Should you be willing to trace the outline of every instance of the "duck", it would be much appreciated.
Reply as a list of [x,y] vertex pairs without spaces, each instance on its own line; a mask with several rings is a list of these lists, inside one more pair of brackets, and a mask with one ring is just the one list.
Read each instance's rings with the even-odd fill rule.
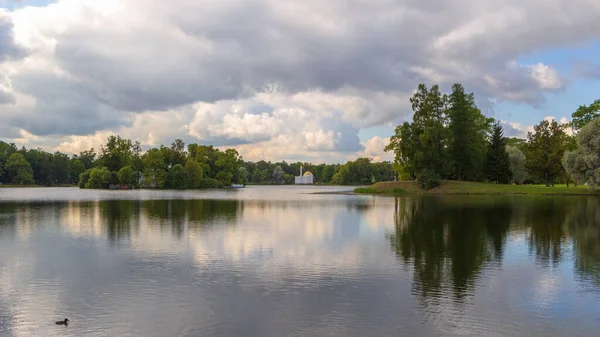
[[56,324],[59,325],[63,325],[67,326],[69,324],[69,320],[66,318],[62,321],[57,321]]

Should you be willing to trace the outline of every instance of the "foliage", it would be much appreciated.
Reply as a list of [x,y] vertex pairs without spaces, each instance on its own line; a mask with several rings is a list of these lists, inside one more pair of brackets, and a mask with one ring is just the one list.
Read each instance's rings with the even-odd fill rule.
[[169,171],[168,174],[167,187],[174,189],[184,189],[188,187],[188,181],[187,183],[188,177],[187,172],[183,165],[179,164],[175,164]]
[[202,168],[199,163],[192,159],[188,159],[185,166],[185,169],[187,173],[187,182],[188,188],[199,188],[201,184],[203,177],[203,172]]
[[21,153],[12,153],[4,165],[4,169],[9,181],[15,184],[30,184],[34,182],[33,177],[33,171],[30,165],[25,158]]
[[135,172],[131,166],[125,166],[119,170],[117,174],[119,183],[121,185],[133,187],[137,185],[137,172]]
[[91,170],[93,169],[89,169],[84,172],[85,173],[80,174],[78,184],[80,188],[87,188],[87,184],[90,178]]
[[568,139],[563,126],[555,120],[550,121],[544,120],[534,127],[534,132],[529,132],[527,136],[528,142],[526,157],[526,168],[531,175],[540,179],[545,182],[546,186],[553,184],[555,179],[561,174],[564,169],[561,161],[565,152]]
[[417,176],[417,181],[420,187],[425,190],[428,190],[438,186],[441,184],[441,179],[438,173],[433,170],[429,169],[423,169]]
[[103,167],[99,168],[94,168],[89,171],[89,178],[85,186],[86,188],[99,189],[104,189],[109,187],[111,179],[112,174],[107,167]]
[[485,144],[491,126],[492,120],[484,116],[480,111],[475,104],[475,99],[473,94],[466,94],[462,85],[457,83],[453,85],[452,92],[448,97],[448,108],[447,113],[449,120],[449,151],[454,167],[453,171],[455,176],[458,180],[476,180],[480,177],[480,173],[484,163],[486,151]]
[[492,137],[488,147],[486,158],[485,171],[486,177],[493,182],[503,184],[507,184],[510,182],[513,175],[510,168],[509,156],[506,150],[506,146],[502,128],[499,122],[496,122],[493,126]]
[[219,181],[215,179],[209,178],[205,178],[201,180],[199,188],[220,188],[224,187],[224,184]]
[[277,166],[273,171],[272,178],[272,182],[275,184],[283,184],[285,181],[285,173],[282,168],[281,166]]
[[522,184],[529,176],[526,170],[525,165],[525,156],[523,152],[518,148],[514,146],[507,146],[506,151],[508,155],[510,165],[510,169],[513,175],[512,179],[512,183],[518,184]]
[[86,168],[83,162],[79,159],[73,159],[71,163],[71,167],[72,181],[76,183],[79,183],[81,174],[85,172]]
[[437,85],[432,86],[429,90],[424,84],[420,84],[416,92],[410,100],[414,114],[412,123],[407,122],[397,127],[395,135],[391,137],[390,143],[384,150],[389,151],[394,151],[397,165],[413,177],[424,169],[428,169],[440,174],[444,174],[448,171],[447,148],[448,135],[446,109],[446,95],[442,96]]
[[155,188],[162,188],[165,186],[167,178],[167,170],[166,172],[167,165],[163,153],[160,149],[155,148],[149,150],[142,156],[142,160],[144,167],[143,174],[143,178],[142,185],[145,186]]
[[586,184],[592,189],[600,184],[600,118],[596,118],[582,128],[576,137],[578,146],[577,150],[566,152],[563,159],[564,166],[569,175],[578,183]]
[[99,160],[101,165],[107,167],[109,171],[117,171],[121,168],[130,164],[130,162],[133,156],[133,144],[130,140],[122,138],[119,136],[109,136],[106,144],[102,146]]
[[584,105],[578,107],[578,108],[572,115],[572,121],[571,123],[576,130],[580,130],[591,121],[599,117],[600,117],[600,98],[588,106]]

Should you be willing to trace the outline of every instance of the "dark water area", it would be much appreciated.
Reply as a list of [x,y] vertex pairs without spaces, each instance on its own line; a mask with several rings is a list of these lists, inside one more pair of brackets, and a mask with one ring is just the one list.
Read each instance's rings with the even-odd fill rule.
[[[315,187],[253,187],[229,191],[89,191],[70,188],[0,189],[0,336],[600,336],[600,197],[387,197],[309,194],[313,192],[349,190],[345,188]],[[68,327],[53,324],[66,317],[72,322]]]

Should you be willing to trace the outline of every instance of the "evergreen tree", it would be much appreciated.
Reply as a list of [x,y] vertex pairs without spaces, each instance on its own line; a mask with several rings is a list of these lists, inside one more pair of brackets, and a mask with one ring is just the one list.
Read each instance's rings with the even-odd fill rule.
[[510,166],[509,156],[506,150],[506,144],[502,128],[499,122],[496,122],[492,128],[492,136],[487,153],[485,169],[485,173],[488,179],[496,183],[507,184],[512,180],[512,173]]

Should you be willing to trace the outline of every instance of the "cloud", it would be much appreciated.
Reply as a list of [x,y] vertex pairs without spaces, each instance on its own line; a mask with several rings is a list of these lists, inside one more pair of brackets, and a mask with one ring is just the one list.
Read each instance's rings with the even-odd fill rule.
[[393,125],[411,117],[408,99],[419,82],[436,83],[447,89],[453,82],[461,82],[484,102],[512,101],[538,106],[544,101],[544,93],[563,90],[567,81],[550,63],[519,64],[518,57],[536,51],[585,42],[600,35],[600,3],[589,0],[547,2],[543,0],[521,1],[456,1],[451,5],[441,1],[334,0],[330,1],[253,0],[220,2],[185,0],[151,3],[140,0],[65,0],[42,7],[28,7],[2,13],[0,23],[0,104],[9,105],[2,117],[6,130],[23,130],[68,150],[96,142],[99,136],[115,132],[141,141],[148,146],[178,138],[224,146],[239,146],[254,154],[262,153],[289,158],[293,156],[317,158],[330,153],[341,159],[346,153],[361,153],[368,146],[358,140],[358,129],[379,125]]

